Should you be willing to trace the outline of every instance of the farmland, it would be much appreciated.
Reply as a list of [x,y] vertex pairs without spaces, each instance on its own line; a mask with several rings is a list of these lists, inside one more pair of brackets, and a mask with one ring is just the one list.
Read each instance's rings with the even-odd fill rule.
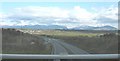
[[104,31],[106,30],[102,31],[91,31],[85,30],[87,31],[82,31],[66,30],[25,30],[25,29],[21,31],[26,32],[39,36],[43,36],[52,38],[59,39],[62,41],[66,42],[73,45],[86,51],[92,54],[96,53],[100,54],[101,53],[110,53],[108,54],[113,53],[118,53],[118,36],[117,31]]

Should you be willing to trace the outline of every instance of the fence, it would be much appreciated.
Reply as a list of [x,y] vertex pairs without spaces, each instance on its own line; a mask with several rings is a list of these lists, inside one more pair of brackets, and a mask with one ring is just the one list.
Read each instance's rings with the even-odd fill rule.
[[120,54],[87,54],[73,55],[46,55],[32,54],[1,54],[3,60],[4,59],[116,59],[120,58],[120,56],[119,58]]

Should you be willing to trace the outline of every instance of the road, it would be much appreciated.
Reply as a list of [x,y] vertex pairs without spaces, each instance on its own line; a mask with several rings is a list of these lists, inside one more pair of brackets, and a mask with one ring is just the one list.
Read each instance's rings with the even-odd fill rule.
[[[44,37],[44,40],[49,43],[52,44],[53,48],[51,54],[57,54],[62,55],[75,54],[89,54],[89,53],[77,47],[62,41],[59,39],[50,38]],[[56,59],[53,61],[60,61],[60,59]]]

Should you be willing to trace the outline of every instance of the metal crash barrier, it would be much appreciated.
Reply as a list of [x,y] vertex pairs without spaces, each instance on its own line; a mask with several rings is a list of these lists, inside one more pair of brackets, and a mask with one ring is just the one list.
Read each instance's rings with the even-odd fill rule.
[[120,54],[88,54],[74,55],[46,55],[32,54],[1,54],[3,60],[4,59],[119,59],[120,57],[119,58]]

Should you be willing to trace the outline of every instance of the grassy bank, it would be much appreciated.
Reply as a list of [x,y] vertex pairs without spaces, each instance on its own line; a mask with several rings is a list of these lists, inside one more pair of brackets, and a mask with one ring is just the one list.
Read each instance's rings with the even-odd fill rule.
[[43,39],[39,36],[39,37],[28,33],[24,33],[18,30],[14,29],[2,29],[2,53],[5,54],[50,54],[51,48],[52,47],[48,44],[46,45]]

